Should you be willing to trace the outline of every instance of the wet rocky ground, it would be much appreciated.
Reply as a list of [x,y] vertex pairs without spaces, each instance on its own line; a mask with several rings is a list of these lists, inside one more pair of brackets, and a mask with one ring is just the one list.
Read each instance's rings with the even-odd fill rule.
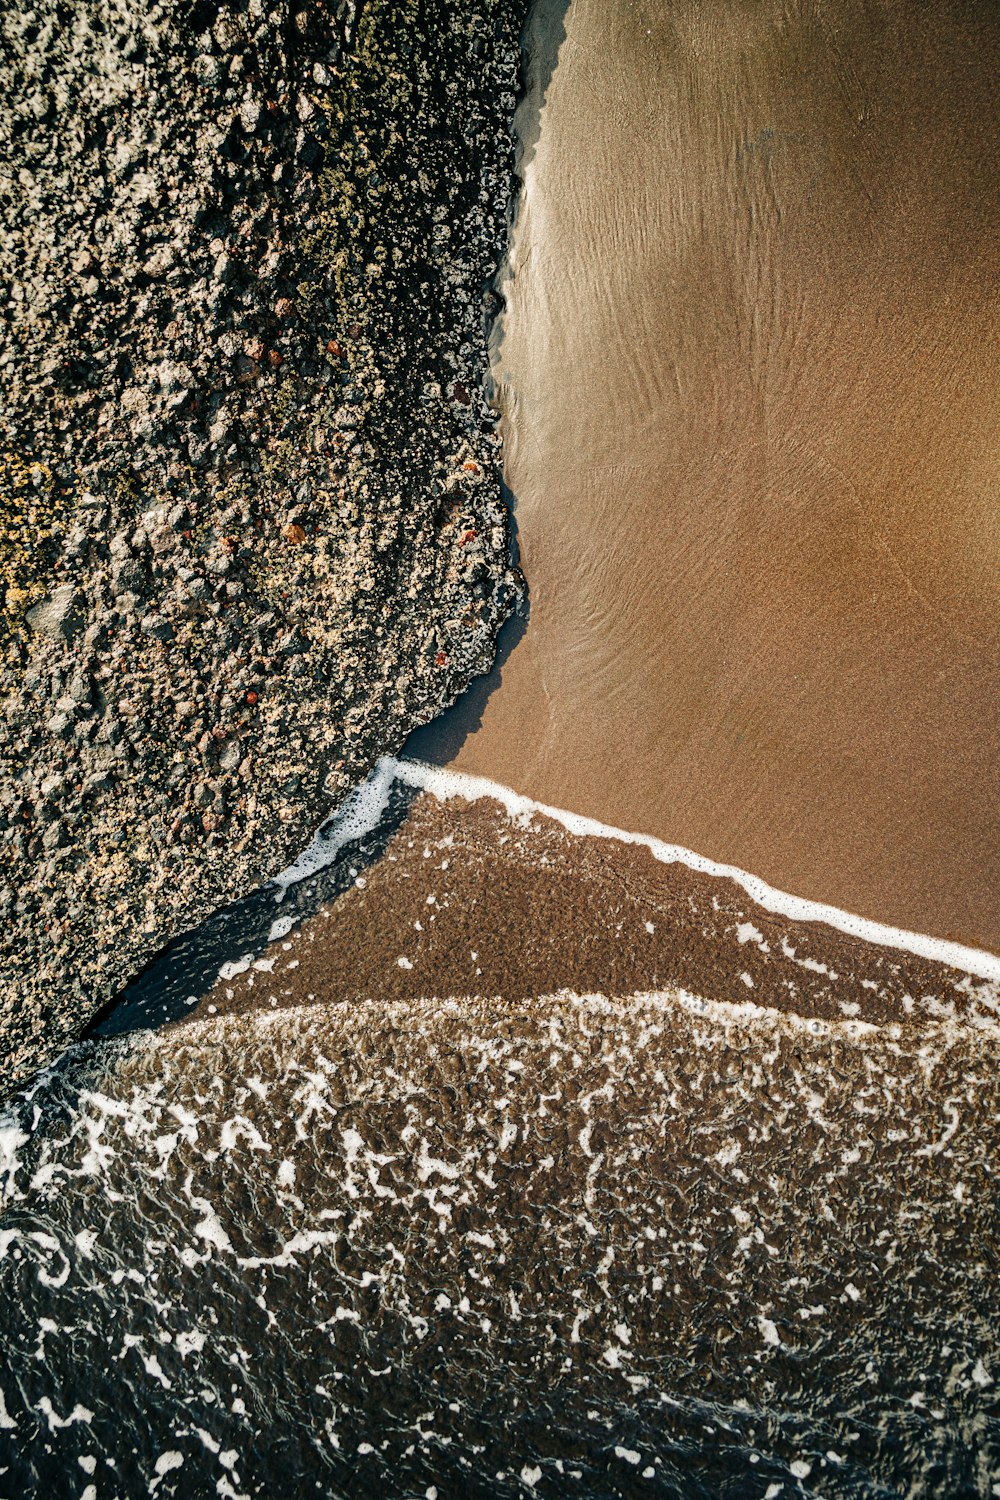
[[286,861],[353,782],[490,664],[496,631],[518,599],[487,379],[486,339],[499,302],[491,284],[504,250],[512,183],[511,117],[517,85],[520,0],[373,0],[367,4],[154,3],[41,2],[0,16],[0,280],[8,292],[0,344],[0,824],[7,872],[0,893],[0,1089],[10,1088],[58,1052],[153,951]]

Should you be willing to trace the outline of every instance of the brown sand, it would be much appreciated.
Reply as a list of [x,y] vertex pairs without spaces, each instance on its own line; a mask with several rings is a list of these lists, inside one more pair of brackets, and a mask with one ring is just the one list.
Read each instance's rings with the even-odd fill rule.
[[260,956],[259,965],[215,985],[191,1016],[276,1009],[313,1002],[352,1004],[376,998],[387,1004],[429,997],[482,997],[516,1004],[565,989],[611,996],[678,988],[713,1001],[744,1003],[826,1020],[926,1025],[928,1020],[995,1014],[995,987],[973,983],[944,965],[852,938],[819,923],[794,922],[759,908],[736,883],[654,860],[648,848],[571,834],[539,814],[526,826],[512,823],[498,802],[442,802],[422,793],[382,855],[359,875],[359,883]]
[[573,0],[568,7],[541,5],[534,44],[542,53],[567,28],[537,121],[538,88],[519,117],[529,143],[500,365],[509,469],[531,602],[531,621],[457,766],[619,826],[642,829],[760,874],[775,886],[905,927],[1000,950],[1000,758],[998,752],[1000,537],[1000,143],[997,104],[1000,10],[994,3],[737,3],[733,0]]

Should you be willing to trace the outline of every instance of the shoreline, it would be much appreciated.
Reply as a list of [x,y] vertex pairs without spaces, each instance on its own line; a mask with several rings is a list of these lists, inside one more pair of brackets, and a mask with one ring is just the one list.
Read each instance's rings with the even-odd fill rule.
[[498,801],[513,819],[539,815],[554,821],[576,836],[605,839],[648,849],[659,863],[677,865],[738,884],[760,908],[786,917],[793,922],[819,922],[848,936],[958,969],[976,978],[1000,985],[1000,954],[925,934],[900,929],[775,888],[751,872],[720,863],[651,835],[620,829],[581,814],[549,806],[484,777],[403,758],[382,757],[369,779],[353,792],[343,822],[335,815],[325,836],[322,828],[293,864],[272,879],[280,889],[307,878],[335,858],[346,843],[375,827],[384,809],[385,799],[394,778],[432,794],[442,801],[457,797],[471,804],[483,799]]
[[[996,959],[918,934],[905,934],[772,890],[746,872],[721,867],[687,851],[534,802],[494,783],[385,757],[343,812],[271,886],[273,903],[257,923],[257,938],[217,959],[212,978],[164,1021],[321,1002],[332,1008],[381,996],[385,1003],[456,997],[516,1005],[542,995],[565,993],[634,997],[666,990],[734,1007],[745,1003],[824,1024],[845,1021],[910,1028],[952,1021],[991,1033],[1000,1016]],[[124,1005],[107,1017],[106,1036],[144,1022]],[[286,916],[289,891],[334,890],[304,913],[299,898]],[[166,956],[159,983],[165,987],[171,971]]]

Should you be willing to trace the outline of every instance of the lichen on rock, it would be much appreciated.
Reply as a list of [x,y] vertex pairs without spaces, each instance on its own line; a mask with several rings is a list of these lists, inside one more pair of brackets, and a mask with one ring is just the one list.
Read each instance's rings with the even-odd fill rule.
[[496,630],[518,600],[487,380],[486,336],[498,302],[490,286],[504,252],[512,177],[511,124],[524,0],[368,0],[368,4],[173,0],[138,9],[122,0],[42,1],[0,17],[0,276],[9,293],[0,352],[0,651],[0,831],[7,845],[7,877],[0,891],[0,1065],[7,1088],[59,1051],[153,950],[283,864],[354,781],[491,663]]

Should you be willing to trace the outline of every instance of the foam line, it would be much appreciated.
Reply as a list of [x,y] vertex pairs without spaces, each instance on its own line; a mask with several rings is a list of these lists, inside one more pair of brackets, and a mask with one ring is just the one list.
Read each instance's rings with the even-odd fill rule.
[[573,835],[646,847],[663,864],[677,864],[739,885],[759,907],[795,922],[820,922],[859,940],[905,952],[958,969],[983,980],[1000,983],[1000,955],[875,922],[829,905],[777,890],[758,877],[735,866],[726,865],[648,835],[618,829],[585,816],[543,804],[487,779],[411,761],[385,757],[378,762],[368,780],[350,793],[332,821],[324,826],[296,862],[274,879],[281,899],[288,887],[331,863],[345,845],[375,830],[386,811],[394,780],[430,793],[443,802],[455,797],[471,803],[485,798],[502,804],[512,820],[524,821],[536,813],[557,822]]
[[391,787],[397,773],[397,761],[384,757],[376,765],[368,779],[349,793],[332,820],[321,826],[310,844],[289,867],[273,878],[273,884],[278,887],[280,901],[289,887],[312,875],[332,863],[345,845],[366,835],[377,828],[387,809]]
[[897,949],[956,968],[987,981],[1000,982],[1000,956],[978,949],[885,925],[819,902],[776,890],[758,877],[733,866],[721,864],[681,847],[647,835],[625,831],[589,818],[537,802],[489,780],[415,762],[394,761],[392,775],[412,786],[420,787],[444,801],[455,796],[470,802],[486,798],[502,803],[512,819],[523,819],[537,813],[557,822],[574,835],[605,839],[647,847],[656,859],[666,864],[677,863],[710,876],[728,879],[741,886],[758,906],[796,922],[822,922],[848,935],[873,944]]

